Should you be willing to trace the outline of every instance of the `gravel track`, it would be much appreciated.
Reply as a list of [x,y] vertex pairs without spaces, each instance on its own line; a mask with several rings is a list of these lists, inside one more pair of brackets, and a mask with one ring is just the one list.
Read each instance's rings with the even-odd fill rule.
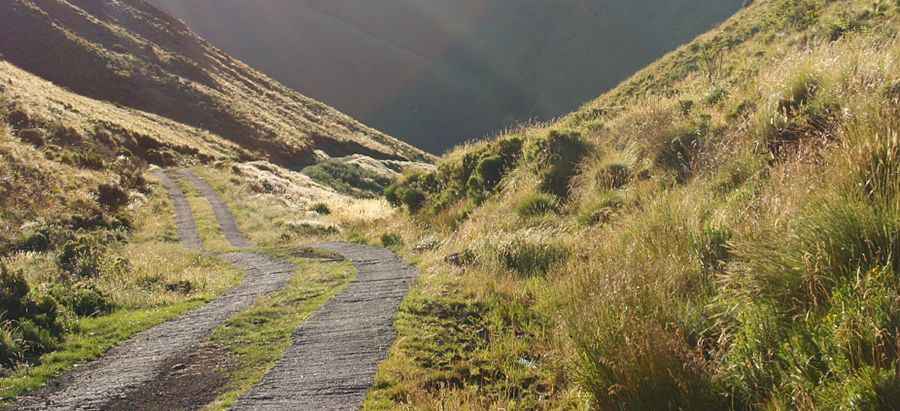
[[[219,257],[245,270],[246,275],[241,284],[210,303],[183,316],[140,333],[121,345],[108,351],[104,356],[83,366],[53,382],[46,388],[30,396],[20,398],[13,408],[24,410],[92,410],[111,409],[106,404],[128,396],[156,379],[165,370],[163,366],[169,359],[197,349],[216,327],[235,314],[250,307],[260,296],[274,292],[284,287],[293,275],[295,268],[292,264],[276,261],[264,255],[249,253],[231,253]],[[185,236],[181,240],[187,245],[199,240],[193,218],[183,192],[164,174],[162,181],[172,197],[176,209],[179,232]],[[233,221],[229,226],[237,228]],[[232,235],[229,239],[239,237]]]
[[[358,271],[358,276],[343,292],[328,302],[294,333],[294,342],[284,356],[259,384],[237,402],[235,410],[358,410],[374,380],[378,363],[384,359],[395,337],[394,318],[401,302],[419,272],[386,249],[347,243],[324,243],[313,247],[338,253],[352,262]],[[295,266],[260,254],[237,252],[218,256],[246,271],[246,276],[240,285],[210,303],[179,318],[142,332],[98,359],[54,381],[46,388],[30,396],[20,398],[13,409],[30,410],[76,410],[147,409],[139,403],[126,408],[121,404],[148,396],[140,390],[152,389],[167,379],[172,362],[191,353],[202,352],[202,345],[213,330],[233,315],[248,308],[261,296],[282,289],[294,274]],[[251,243],[241,234],[231,212],[212,187],[189,170],[178,170],[176,176],[191,182],[211,204],[224,235],[237,248],[251,247]],[[179,235],[186,248],[200,249],[202,245],[194,218],[184,193],[172,179],[171,172],[157,172],[173,201]],[[187,409],[201,408],[203,404],[191,404]]]
[[253,246],[243,235],[239,229],[231,211],[218,194],[206,181],[199,177],[189,170],[182,169],[178,171],[179,176],[189,181],[210,204],[213,210],[222,231],[224,235],[235,248],[247,248]]
[[345,243],[326,243],[314,247],[335,252],[350,260],[357,268],[358,276],[343,292],[327,303],[295,332],[293,344],[284,356],[259,384],[237,402],[234,410],[348,410],[359,409],[369,388],[373,383],[378,364],[385,359],[389,348],[395,338],[394,318],[401,302],[418,272],[386,249]]
[[182,245],[186,248],[194,250],[198,250],[202,248],[202,239],[200,238],[198,229],[189,204],[186,197],[180,187],[163,171],[158,170],[153,173],[160,179],[162,184],[167,191],[172,201],[175,214],[177,231]]

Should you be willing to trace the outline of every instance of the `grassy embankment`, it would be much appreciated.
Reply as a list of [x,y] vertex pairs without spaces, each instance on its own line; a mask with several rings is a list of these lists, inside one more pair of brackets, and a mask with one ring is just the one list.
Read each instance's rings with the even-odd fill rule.
[[890,409],[900,402],[900,191],[900,56],[898,2],[892,1],[757,0],[723,25],[660,60],[607,94],[557,122],[511,130],[493,140],[461,146],[440,160],[436,173],[409,174],[387,190],[389,200],[409,211],[369,226],[366,236],[370,241],[388,243],[421,262],[423,276],[403,306],[398,323],[400,336],[368,399],[366,408],[499,409]]

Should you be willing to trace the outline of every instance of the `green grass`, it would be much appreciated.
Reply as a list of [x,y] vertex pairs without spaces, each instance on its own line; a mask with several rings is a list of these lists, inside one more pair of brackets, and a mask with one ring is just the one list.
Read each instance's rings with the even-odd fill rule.
[[386,187],[391,183],[391,179],[367,170],[359,165],[345,163],[339,160],[332,159],[304,168],[301,172],[320,184],[330,187],[341,193],[358,197],[367,198],[380,196]]
[[249,309],[237,315],[215,330],[211,338],[212,343],[227,349],[232,355],[236,365],[229,375],[229,382],[225,392],[205,409],[223,410],[230,408],[238,398],[260,381],[282,356],[285,350],[291,345],[293,333],[313,312],[344,288],[355,277],[355,270],[349,262],[326,262],[294,257],[288,249],[266,250],[266,252],[278,258],[290,261],[297,266],[296,274],[287,287],[271,296],[262,298]]

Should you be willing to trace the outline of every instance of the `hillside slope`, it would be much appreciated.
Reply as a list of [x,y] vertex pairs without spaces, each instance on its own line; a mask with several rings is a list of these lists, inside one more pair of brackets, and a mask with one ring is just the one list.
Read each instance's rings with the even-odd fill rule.
[[836,0],[757,0],[722,25],[657,61],[609,92],[559,121],[512,130],[491,140],[457,147],[438,162],[436,171],[409,174],[386,190],[388,200],[408,213],[367,231],[368,239],[398,246],[422,264],[423,278],[400,312],[400,336],[368,401],[370,409],[412,408],[507,409],[831,409],[892,410],[900,401],[900,258],[900,3],[892,1]]
[[412,159],[425,158],[419,150],[368,127],[323,104],[292,91],[226,54],[195,35],[185,25],[142,0],[112,1],[98,0],[9,0],[0,9],[0,52],[7,61],[79,94],[156,114],[215,133],[277,163],[296,168],[315,162],[314,150],[321,150],[333,156],[363,154],[382,159]]
[[509,125],[534,118],[549,119],[572,110],[604,90],[608,90],[636,70],[731,15],[741,7],[742,0],[633,0],[629,1],[531,0],[448,1],[444,0],[392,0],[375,2],[360,0],[269,0],[261,3],[239,0],[150,0],[177,15],[213,43],[285,83],[426,150],[439,153],[458,143],[493,133]]

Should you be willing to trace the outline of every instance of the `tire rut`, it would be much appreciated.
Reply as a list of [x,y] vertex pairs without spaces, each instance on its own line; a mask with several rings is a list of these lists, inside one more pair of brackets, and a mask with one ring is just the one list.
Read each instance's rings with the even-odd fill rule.
[[176,226],[180,241],[184,247],[193,250],[201,250],[203,244],[191,209],[186,197],[180,187],[163,171],[158,170],[153,173],[159,178],[163,186],[167,191],[172,201],[176,220]]
[[[316,245],[312,247],[337,253],[351,261],[358,270],[357,278],[341,293],[326,303],[295,331],[293,344],[263,380],[238,400],[233,410],[347,410],[360,408],[367,392],[373,383],[378,364],[384,360],[396,336],[393,322],[399,306],[418,274],[416,269],[404,263],[392,252],[382,248],[337,242]],[[99,358],[54,381],[46,388],[30,396],[20,398],[13,409],[30,410],[95,410],[120,409],[132,399],[154,397],[141,390],[152,389],[168,393],[167,380],[173,359],[202,352],[204,343],[215,328],[232,316],[250,307],[258,297],[274,292],[286,286],[296,267],[260,254],[245,252],[235,252],[218,256],[246,271],[246,276],[240,285],[213,301],[176,319],[144,331]],[[184,247],[201,250],[202,241],[185,194],[171,178],[173,173],[193,184],[212,207],[223,233],[232,245],[238,248],[248,248],[252,245],[240,232],[231,212],[212,187],[189,170],[157,173],[173,201],[179,236]],[[137,401],[130,409],[166,409],[165,404]],[[193,404],[185,409],[201,408],[204,404]]]
[[247,248],[253,246],[244,236],[241,232],[231,211],[218,194],[207,182],[186,168],[178,171],[179,176],[189,181],[211,205],[220,227],[224,235],[235,248]]
[[[51,382],[48,387],[28,396],[21,397],[12,407],[18,410],[97,410],[110,409],[113,402],[122,400],[157,379],[166,371],[164,366],[170,358],[197,350],[215,328],[234,315],[250,307],[259,297],[276,291],[287,285],[295,270],[292,264],[280,262],[260,254],[237,252],[219,256],[247,272],[241,284],[209,303],[178,318],[139,333],[124,343],[110,350],[101,357]],[[195,221],[184,194],[167,175],[163,174],[162,182],[175,203],[176,221],[182,243],[189,248],[200,244]],[[239,233],[228,236],[235,246],[249,244]],[[231,213],[216,213],[224,220],[231,218]],[[226,226],[236,230],[237,226],[232,219]]]
[[359,409],[373,383],[378,364],[385,359],[396,334],[393,323],[398,308],[419,271],[404,263],[387,249],[344,243],[325,243],[313,247],[335,252],[350,260],[358,269],[358,276],[343,292],[328,302],[299,327],[294,336],[294,343],[271,371],[246,395],[239,399],[233,410],[346,410]]

